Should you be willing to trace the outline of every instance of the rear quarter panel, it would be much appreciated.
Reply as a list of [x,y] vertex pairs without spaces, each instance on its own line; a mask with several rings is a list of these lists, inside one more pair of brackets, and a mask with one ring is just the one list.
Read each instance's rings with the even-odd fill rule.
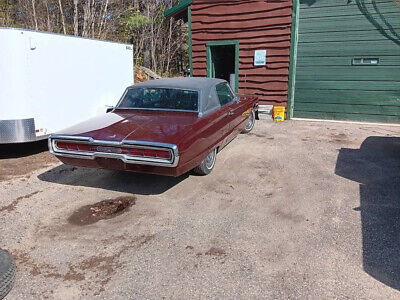
[[241,126],[244,127],[247,116],[242,116],[245,111],[257,106],[258,101],[258,97],[244,97],[239,104],[238,109],[238,113],[240,113],[240,117],[237,119],[227,117],[228,112],[232,109],[232,105],[227,105],[203,117],[199,117],[198,121],[193,126],[191,132],[184,137],[178,146],[181,155],[178,173],[183,173],[188,171],[199,165],[209,152],[216,147],[222,148],[242,131],[237,128]]
[[209,152],[216,147],[221,147],[228,132],[228,126],[229,126],[227,117],[228,111],[228,107],[223,107],[203,117],[199,117],[198,121],[194,125],[190,133],[186,135],[178,146],[180,154],[179,172],[185,172],[190,170],[199,165]]

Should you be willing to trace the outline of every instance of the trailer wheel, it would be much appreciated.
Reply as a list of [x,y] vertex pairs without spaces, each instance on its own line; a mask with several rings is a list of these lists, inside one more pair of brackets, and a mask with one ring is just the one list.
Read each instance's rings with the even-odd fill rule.
[[8,294],[12,287],[12,285],[16,270],[15,264],[12,257],[11,256],[7,251],[0,249],[0,300],[2,299]]

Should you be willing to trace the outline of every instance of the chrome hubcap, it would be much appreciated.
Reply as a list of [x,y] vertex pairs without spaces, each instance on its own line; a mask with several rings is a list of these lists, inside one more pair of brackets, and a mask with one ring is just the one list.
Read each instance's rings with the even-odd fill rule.
[[253,111],[250,116],[248,121],[247,122],[246,126],[246,130],[248,130],[252,128],[254,122],[255,116]]
[[211,153],[210,152],[206,158],[205,163],[205,164],[207,168],[208,169],[212,169],[214,165],[215,161],[215,151],[214,149]]

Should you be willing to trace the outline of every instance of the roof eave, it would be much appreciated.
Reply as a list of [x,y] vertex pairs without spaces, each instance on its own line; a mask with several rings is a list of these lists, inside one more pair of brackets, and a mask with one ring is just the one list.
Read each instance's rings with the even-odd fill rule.
[[181,13],[186,10],[192,4],[193,0],[181,0],[180,2],[171,8],[165,11],[164,14],[165,17],[168,18],[175,16]]

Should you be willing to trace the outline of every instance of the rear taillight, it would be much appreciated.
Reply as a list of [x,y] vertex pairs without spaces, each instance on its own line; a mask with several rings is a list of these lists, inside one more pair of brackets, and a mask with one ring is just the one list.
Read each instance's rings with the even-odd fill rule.
[[111,146],[93,145],[81,143],[74,142],[70,142],[58,141],[56,144],[57,149],[62,150],[72,151],[79,152],[90,152],[114,154],[123,154],[131,156],[139,157],[152,158],[167,159],[171,159],[171,151],[162,149],[155,149],[141,148],[129,147]]
[[57,148],[61,150],[78,151],[96,151],[94,146],[88,144],[78,143],[59,142],[56,143]]
[[57,142],[56,145],[58,149],[68,150],[68,148],[67,143],[63,142]]
[[130,155],[142,157],[147,157],[158,158],[169,159],[171,158],[171,154],[170,151],[166,150],[151,149],[131,148],[130,149]]

